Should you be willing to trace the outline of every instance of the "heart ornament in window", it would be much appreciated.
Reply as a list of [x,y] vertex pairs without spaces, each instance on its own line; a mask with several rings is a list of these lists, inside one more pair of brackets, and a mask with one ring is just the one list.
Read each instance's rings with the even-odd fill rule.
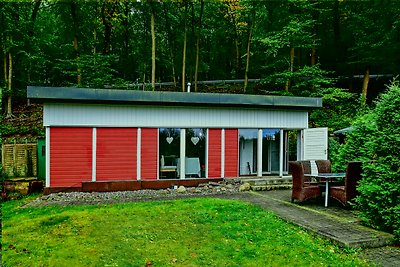
[[169,144],[171,144],[173,140],[173,137],[167,137],[166,140],[168,143]]
[[194,145],[198,145],[197,144],[199,141],[199,137],[191,137],[191,140]]

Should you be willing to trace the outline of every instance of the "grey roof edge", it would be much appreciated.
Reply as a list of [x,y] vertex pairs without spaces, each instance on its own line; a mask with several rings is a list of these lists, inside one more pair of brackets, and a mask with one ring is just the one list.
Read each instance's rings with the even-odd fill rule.
[[193,105],[193,104],[205,106],[236,106],[259,107],[273,107],[307,109],[322,107],[322,98],[304,97],[278,96],[258,95],[236,94],[198,93],[177,92],[155,91],[143,91],[129,90],[107,89],[81,88],[71,87],[49,87],[27,86],[27,97],[34,102],[42,103],[57,102],[86,102],[105,103],[114,102],[130,104],[129,103],[148,105],[156,104],[171,105]]
[[354,130],[354,127],[352,126],[348,127],[347,127],[333,132],[334,135],[344,135]]

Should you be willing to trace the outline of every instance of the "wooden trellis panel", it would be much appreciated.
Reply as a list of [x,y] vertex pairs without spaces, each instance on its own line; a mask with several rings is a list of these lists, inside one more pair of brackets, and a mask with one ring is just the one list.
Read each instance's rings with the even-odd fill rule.
[[2,144],[2,160],[3,172],[9,177],[37,177],[37,144],[28,143],[26,144]]

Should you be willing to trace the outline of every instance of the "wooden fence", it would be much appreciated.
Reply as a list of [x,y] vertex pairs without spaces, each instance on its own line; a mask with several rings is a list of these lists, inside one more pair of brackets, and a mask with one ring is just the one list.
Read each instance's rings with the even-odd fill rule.
[[2,144],[2,160],[3,172],[9,177],[37,177],[37,143],[27,143],[25,144]]

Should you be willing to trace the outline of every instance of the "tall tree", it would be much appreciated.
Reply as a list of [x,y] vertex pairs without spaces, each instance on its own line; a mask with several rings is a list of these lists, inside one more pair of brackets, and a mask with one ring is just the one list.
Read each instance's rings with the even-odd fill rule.
[[244,82],[244,86],[243,90],[245,94],[246,93],[248,84],[248,77],[250,61],[251,51],[250,53],[250,48],[253,35],[253,30],[255,22],[256,14],[256,8],[253,6],[251,6],[250,9],[250,18],[248,24],[248,39],[247,43],[246,60],[245,77]]
[[114,0],[104,0],[102,6],[102,11],[101,13],[102,17],[102,21],[104,28],[104,37],[103,54],[109,54],[110,52],[112,39],[112,31],[113,27],[112,22],[116,15],[116,11],[118,3]]
[[78,30],[77,11],[77,7],[75,1],[71,1],[70,5],[72,18],[73,22],[73,45],[75,54],[77,70],[77,84],[80,88],[81,84],[81,78],[80,59],[78,41]]
[[240,37],[241,33],[240,28],[241,23],[242,23],[240,15],[240,11],[244,8],[241,3],[240,0],[226,0],[224,2],[227,8],[227,12],[226,16],[230,22],[233,27],[232,27],[234,32],[233,36],[234,36],[235,58],[235,78],[239,78],[240,68],[240,61],[241,63],[240,56],[240,45],[241,45],[240,41]]
[[368,1],[369,4],[347,1],[343,7],[347,12],[347,24],[343,25],[343,31],[350,36],[354,43],[349,50],[349,59],[347,62],[349,69],[353,69],[359,75],[363,75],[363,80],[360,86],[362,98],[360,103],[364,104],[368,99],[368,95],[371,93],[368,87],[371,74],[375,74],[394,75],[394,72],[399,72],[398,64],[399,60],[398,31],[400,24],[400,19],[399,15],[400,9],[400,4],[396,1],[387,1],[382,0],[378,1]]
[[156,45],[155,26],[155,13],[153,5],[151,3],[151,28],[152,46],[152,66],[151,79],[152,89],[154,92],[155,88],[155,84],[156,66]]
[[12,43],[13,43],[12,39],[12,35],[9,35],[8,39],[9,43],[9,47],[7,52],[8,56],[8,60],[9,61],[5,62],[5,66],[7,65],[6,63],[8,63],[8,68],[4,67],[6,72],[5,76],[7,80],[7,87],[8,91],[7,106],[6,114],[5,118],[9,118],[13,116],[12,109],[12,104],[13,90],[12,86],[13,66],[13,58],[11,50]]
[[204,1],[202,0],[200,0],[200,10],[198,24],[198,28],[196,34],[196,53],[195,72],[194,78],[195,92],[199,91],[198,90],[198,83],[197,85],[198,79],[198,73],[199,63],[200,45],[200,38],[202,23],[202,19],[204,7]]
[[173,36],[172,32],[172,28],[170,22],[168,9],[168,5],[164,3],[162,3],[163,7],[163,11],[165,20],[165,26],[167,34],[167,42],[168,46],[167,50],[169,51],[169,59],[171,64],[172,76],[173,83],[176,88],[177,85],[175,69],[175,53],[174,55],[175,49],[175,39]]
[[187,13],[188,5],[186,1],[184,1],[184,15],[183,19],[184,23],[184,32],[183,43],[183,47],[182,54],[183,52],[182,61],[182,91],[185,92],[186,90],[186,59],[187,41]]

